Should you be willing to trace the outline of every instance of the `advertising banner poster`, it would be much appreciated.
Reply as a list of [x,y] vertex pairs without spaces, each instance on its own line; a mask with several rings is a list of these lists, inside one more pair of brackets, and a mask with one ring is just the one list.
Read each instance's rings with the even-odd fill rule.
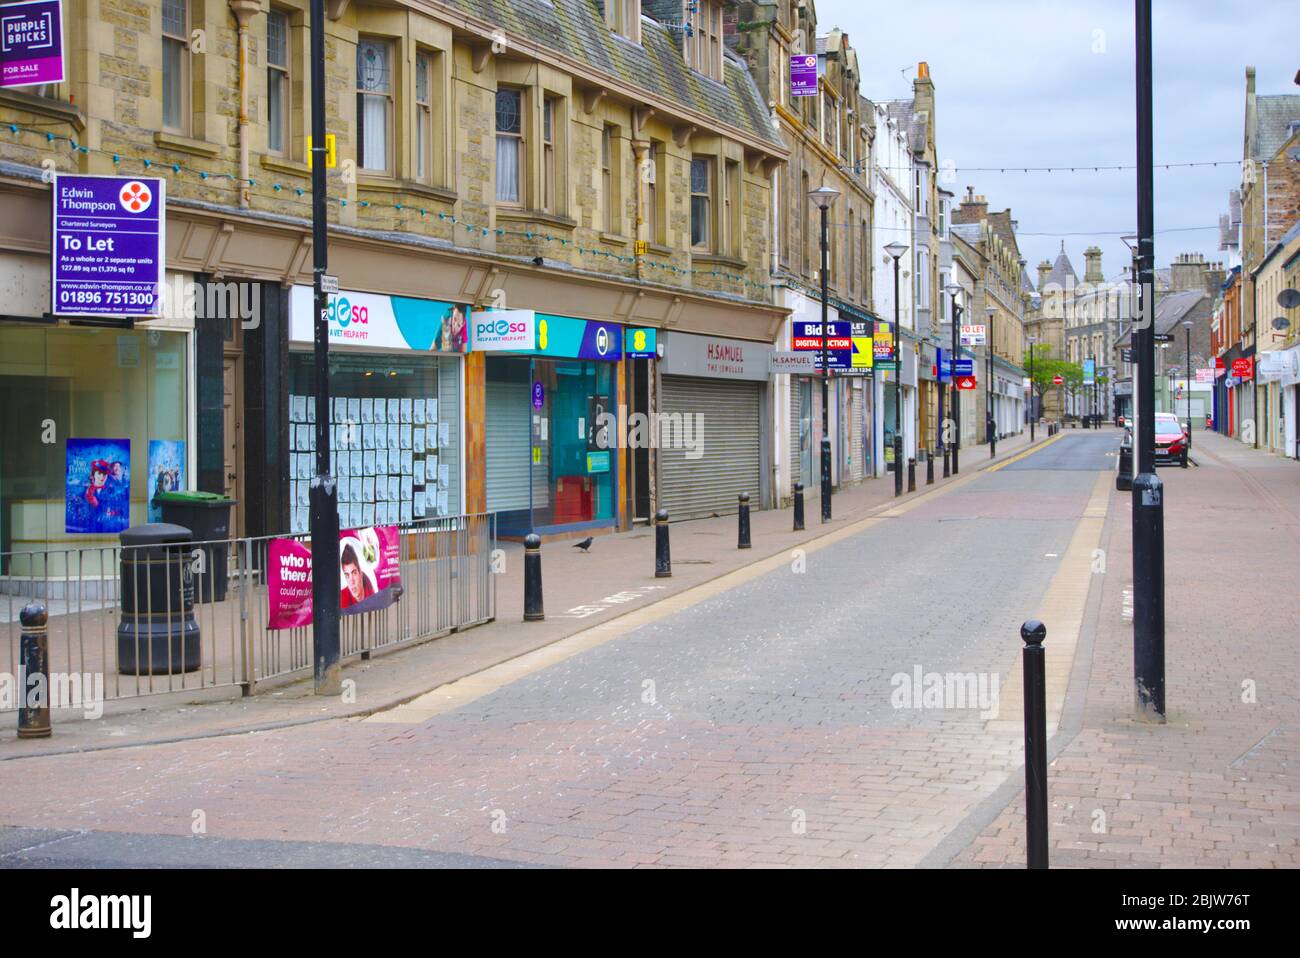
[[130,439],[71,438],[66,443],[65,500],[65,531],[70,534],[118,533],[130,527]]
[[[340,611],[344,616],[382,609],[392,605],[401,593],[399,531],[395,525],[341,530],[338,549],[341,582]],[[273,539],[269,545],[269,575],[268,579],[269,629],[274,630],[306,626],[312,624],[312,554],[308,543],[294,539]]]
[[818,81],[817,56],[808,54],[799,54],[790,57],[791,95],[797,97],[818,96]]
[[161,504],[156,500],[159,495],[184,488],[185,462],[185,442],[177,440],[150,440],[148,447],[148,470],[146,478],[148,501],[148,522],[163,522]]

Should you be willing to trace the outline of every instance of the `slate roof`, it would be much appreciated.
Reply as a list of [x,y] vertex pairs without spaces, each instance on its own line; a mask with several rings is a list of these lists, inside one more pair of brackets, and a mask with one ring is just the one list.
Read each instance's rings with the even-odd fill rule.
[[[1207,294],[1201,290],[1186,290],[1178,292],[1157,295],[1154,328],[1155,334],[1163,334],[1175,331],[1177,326],[1204,300],[1208,300]],[[1131,330],[1118,340],[1119,345],[1131,344],[1133,335]]]
[[1300,122],[1300,94],[1256,96],[1256,125],[1255,148],[1252,158],[1259,160],[1271,160],[1289,138],[1290,123]]
[[643,16],[641,22],[642,44],[636,44],[614,34],[607,26],[594,0],[446,0],[449,6],[499,26],[506,33],[527,38],[581,62],[602,73],[613,75],[630,85],[706,115],[723,126],[737,129],[784,154],[786,147],[771,123],[765,103],[747,67],[724,56],[724,84],[702,76],[687,68],[681,51],[680,26],[670,27]]
[[1056,259],[1051,271],[1046,278],[1040,290],[1046,285],[1054,285],[1061,289],[1066,288],[1069,283],[1069,278],[1073,277],[1073,283],[1078,286],[1079,280],[1062,242],[1061,251]]

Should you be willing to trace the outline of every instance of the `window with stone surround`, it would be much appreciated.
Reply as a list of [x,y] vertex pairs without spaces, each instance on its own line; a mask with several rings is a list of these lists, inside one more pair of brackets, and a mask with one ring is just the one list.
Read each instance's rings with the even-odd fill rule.
[[289,16],[281,10],[268,10],[266,30],[267,92],[267,109],[268,151],[281,156],[286,155],[290,138],[291,98],[289,46]]
[[190,23],[191,12],[189,0],[162,0],[162,100],[163,104],[162,123],[164,130],[188,136],[191,131],[191,99],[190,84],[191,68]]
[[496,199],[498,203],[513,205],[523,205],[523,175],[524,157],[523,116],[523,91],[515,88],[501,88],[496,93],[495,121],[496,137]]
[[392,151],[393,75],[393,43],[389,40],[361,37],[357,45],[356,88],[357,92],[358,168],[369,172],[388,173],[393,172]]
[[714,185],[713,180],[714,162],[710,157],[692,157],[690,165],[690,221],[692,250],[708,250],[712,241],[711,223]]

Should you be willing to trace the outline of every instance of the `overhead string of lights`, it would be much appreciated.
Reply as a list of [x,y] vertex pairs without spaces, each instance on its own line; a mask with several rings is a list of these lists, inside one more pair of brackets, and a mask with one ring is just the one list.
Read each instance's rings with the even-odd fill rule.
[[[939,173],[946,173],[1052,174],[1063,173],[1113,172],[1132,171],[1137,170],[1137,165],[1104,165],[1082,164],[1036,167],[1013,165],[990,167],[960,167],[939,165]],[[1204,167],[1241,166],[1243,160],[1221,160],[1155,164],[1154,169],[1167,170]],[[841,172],[863,173],[861,164],[842,164],[837,167]],[[913,167],[878,167],[891,173],[910,173]]]
[[[211,187],[233,190],[258,187],[259,180],[191,168],[170,159],[145,157],[125,157],[114,151],[87,147],[72,137],[13,123],[6,123],[0,126],[16,136],[23,132],[42,136],[52,146],[59,141],[67,142],[71,153],[107,155],[118,169],[127,161],[140,162],[144,176],[193,176]],[[355,206],[368,209],[390,209],[417,215],[421,218],[434,215],[440,220],[462,228],[467,235],[513,237],[556,244],[565,249],[571,248],[581,256],[627,264],[636,263],[637,257],[584,246],[568,238],[537,230],[512,230],[469,222],[451,213],[433,211],[411,204],[355,200]],[[767,290],[771,284],[754,281],[743,275],[724,270],[704,268],[686,268],[650,259],[648,254],[640,259],[646,268],[659,271],[666,275],[681,276],[687,275],[723,279],[750,289]],[[311,190],[271,180],[270,185],[274,192],[291,192],[298,197],[308,196]],[[341,209],[351,205],[345,197],[330,196],[329,200],[338,204]]]

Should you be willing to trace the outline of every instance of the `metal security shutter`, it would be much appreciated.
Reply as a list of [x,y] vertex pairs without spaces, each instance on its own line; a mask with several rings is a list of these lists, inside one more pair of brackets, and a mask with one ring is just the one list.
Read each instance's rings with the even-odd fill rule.
[[790,406],[788,448],[791,473],[791,487],[790,492],[793,497],[793,483],[804,481],[801,477],[802,461],[800,443],[801,415],[801,393],[800,380],[792,375],[789,379],[790,395]]
[[529,508],[529,487],[531,390],[528,383],[493,381],[487,384],[485,425],[487,506],[489,513]]
[[865,434],[865,383],[862,383],[863,388],[853,389],[852,398],[851,430],[849,440],[849,446],[852,451],[851,478],[858,481],[864,479],[864,467],[866,459]]
[[662,380],[661,412],[678,415],[692,424],[703,421],[702,438],[697,429],[691,435],[702,455],[688,460],[686,448],[661,447],[658,451],[660,467],[659,506],[668,510],[671,520],[736,512],[738,493],[748,492],[752,508],[760,508],[761,441],[760,382],[729,382],[700,378],[664,376]]
[[462,513],[460,458],[461,421],[460,398],[461,394],[460,377],[461,360],[453,358],[439,358],[438,365],[439,422],[449,422],[448,446],[439,448],[439,461],[449,464],[447,493],[448,509],[451,514]]

